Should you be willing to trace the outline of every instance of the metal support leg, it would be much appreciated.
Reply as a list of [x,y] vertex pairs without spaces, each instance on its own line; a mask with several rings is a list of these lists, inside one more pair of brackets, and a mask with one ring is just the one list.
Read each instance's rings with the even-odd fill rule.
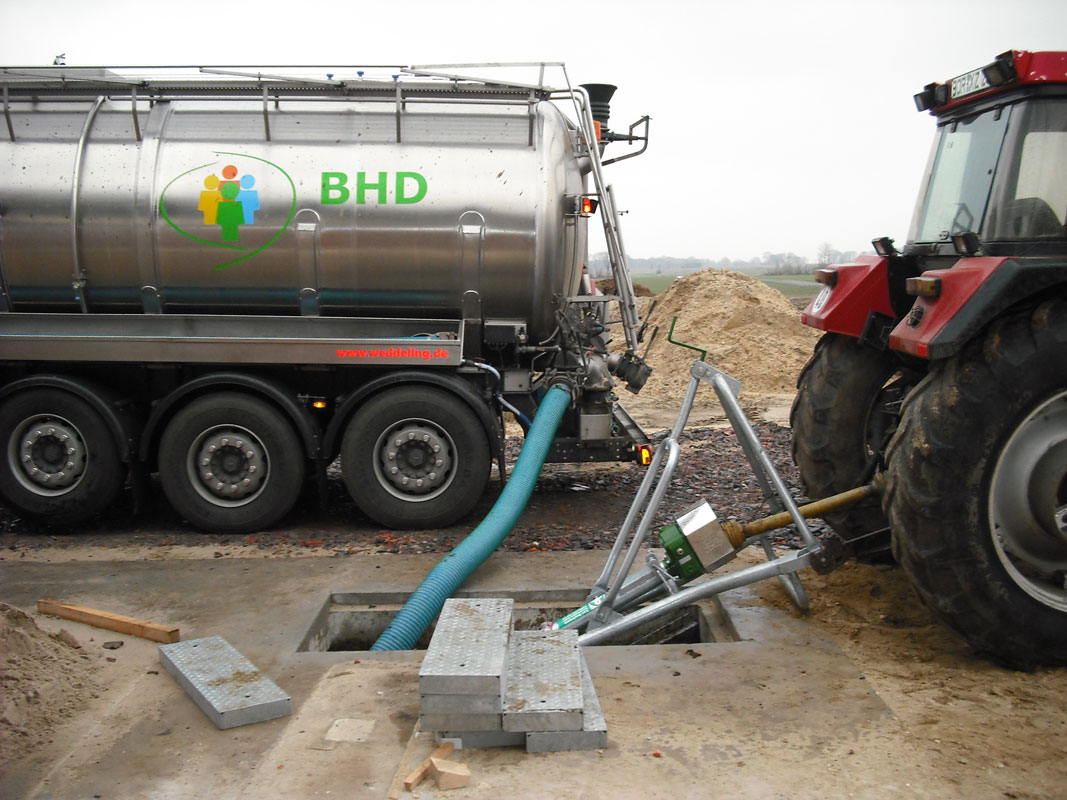
[[[675,425],[670,434],[658,447],[601,573],[585,605],[555,623],[556,628],[589,628],[579,641],[584,644],[593,644],[640,625],[647,620],[683,607],[695,600],[770,577],[779,577],[791,600],[803,611],[809,607],[807,594],[796,572],[810,564],[812,556],[822,552],[823,546],[813,534],[736,398],[741,384],[702,360],[696,360],[690,369],[691,379]],[[679,439],[688,420],[700,381],[707,383],[714,389],[772,510],[784,509],[797,528],[805,547],[800,551],[779,558],[765,532],[748,539],[743,546],[759,542],[768,559],[767,563],[714,578],[681,590],[678,580],[667,574],[651,558],[649,568],[633,576],[629,574],[667,490],[679,457]],[[621,566],[619,560],[628,537],[651,491],[651,495]],[[623,617],[620,613],[664,594],[668,596]]]

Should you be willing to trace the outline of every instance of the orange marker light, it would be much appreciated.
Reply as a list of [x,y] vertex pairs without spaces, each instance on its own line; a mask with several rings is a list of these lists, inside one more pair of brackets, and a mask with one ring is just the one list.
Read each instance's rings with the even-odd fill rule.
[[652,457],[652,449],[650,445],[638,445],[638,461],[643,466],[647,466],[651,463]]

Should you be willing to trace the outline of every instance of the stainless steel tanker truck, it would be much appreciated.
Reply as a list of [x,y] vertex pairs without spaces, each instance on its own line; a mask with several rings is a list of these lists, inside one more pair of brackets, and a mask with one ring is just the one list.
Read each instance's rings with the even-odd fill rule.
[[[392,69],[377,80],[362,70],[194,71],[55,68],[2,69],[4,124],[0,136],[0,496],[19,515],[58,524],[74,524],[106,509],[127,483],[141,495],[152,472],[175,509],[199,529],[243,533],[271,526],[290,510],[307,483],[325,486],[326,467],[339,455],[345,485],[361,510],[385,527],[430,528],[447,525],[470,511],[487,486],[494,460],[502,467],[504,412],[528,426],[550,377],[569,381],[574,399],[551,448],[549,461],[639,459],[646,438],[617,403],[616,387],[638,391],[650,372],[638,354],[639,326],[613,195],[604,181],[602,151],[610,141],[627,141],[626,158],[647,146],[648,118],[615,135],[606,126],[610,86],[573,87],[551,88],[543,79],[525,83],[467,78],[437,70]],[[599,209],[617,287],[609,297],[596,292],[586,269],[588,219]],[[607,340],[612,324],[622,347],[609,355]]]

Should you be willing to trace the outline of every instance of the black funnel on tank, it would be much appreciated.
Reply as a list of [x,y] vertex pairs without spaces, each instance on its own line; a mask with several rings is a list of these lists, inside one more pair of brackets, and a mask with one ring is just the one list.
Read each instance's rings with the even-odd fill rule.
[[617,87],[609,84],[582,84],[581,87],[589,94],[591,111],[594,121],[599,122],[603,130],[607,130],[610,113],[610,101]]

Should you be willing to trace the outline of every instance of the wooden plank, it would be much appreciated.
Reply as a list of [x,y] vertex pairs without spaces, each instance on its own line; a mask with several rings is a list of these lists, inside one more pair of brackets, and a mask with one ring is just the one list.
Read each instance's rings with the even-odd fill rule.
[[81,606],[63,603],[48,599],[38,599],[37,604],[38,612],[98,627],[163,643],[174,643],[180,640],[179,627],[162,625],[121,615]]
[[450,742],[446,742],[437,749],[404,779],[404,787],[407,791],[411,791],[430,775],[432,767],[432,758],[445,759],[453,753],[454,745]]

